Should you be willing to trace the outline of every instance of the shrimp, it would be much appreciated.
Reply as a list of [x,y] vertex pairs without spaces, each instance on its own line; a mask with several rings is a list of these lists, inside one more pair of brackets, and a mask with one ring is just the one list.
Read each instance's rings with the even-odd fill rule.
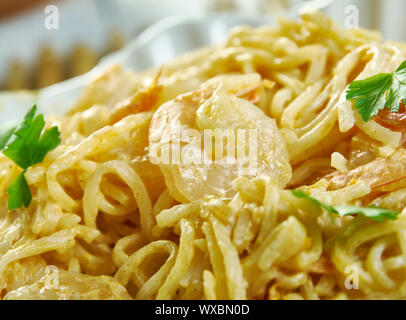
[[112,113],[110,116],[110,123],[113,124],[117,122],[128,115],[150,110],[156,105],[159,99],[159,96],[162,90],[162,86],[157,83],[161,74],[161,69],[159,69],[156,75],[151,83],[147,88],[139,90],[129,98],[126,99],[122,102],[116,104]]
[[372,190],[380,190],[385,187],[385,190],[389,190],[390,185],[406,180],[406,149],[400,149],[388,158],[378,158],[368,163],[347,172],[335,172],[325,177],[329,182],[329,189],[337,189],[342,188],[353,182],[362,180],[366,182],[371,186]]
[[398,112],[392,112],[387,109],[383,109],[379,111],[378,115],[373,118],[376,122],[389,129],[396,132],[400,132],[402,134],[401,143],[404,146],[406,146],[406,107],[402,101],[399,106]]
[[[251,177],[266,175],[277,181],[281,187],[285,187],[292,175],[286,143],[278,129],[276,122],[250,101],[256,101],[253,97],[261,85],[261,77],[257,74],[218,76],[202,84],[200,89],[182,95],[161,105],[155,113],[150,123],[149,144],[150,160],[159,165],[171,194],[176,200],[183,203],[196,200],[211,195],[226,198],[233,197],[232,181],[240,175]],[[171,152],[170,162],[163,162],[161,158],[165,150]],[[223,141],[225,131],[227,142]],[[208,133],[215,133],[211,137]],[[243,136],[242,141],[237,138]],[[243,143],[248,139],[250,143]]]
[[399,108],[398,112],[391,112],[391,111],[387,109],[383,109],[379,111],[378,115],[374,117],[374,120],[381,124],[382,125],[394,131],[405,132],[406,116],[406,108],[403,102],[403,101],[399,104]]

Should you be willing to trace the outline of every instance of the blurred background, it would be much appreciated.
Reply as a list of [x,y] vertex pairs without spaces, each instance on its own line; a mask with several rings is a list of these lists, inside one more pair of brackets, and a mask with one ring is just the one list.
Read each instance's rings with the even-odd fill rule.
[[297,0],[121,0],[0,0],[0,90],[38,89],[84,73],[96,65],[101,57],[122,47],[153,23],[165,17],[176,15],[211,14],[223,12],[237,12],[256,17],[275,17],[287,12],[295,11],[304,3],[323,10],[344,27],[349,14],[357,14],[359,18],[358,25],[362,27],[381,30],[386,38],[406,41],[406,30],[403,17],[406,7],[406,0],[319,0],[315,1]]

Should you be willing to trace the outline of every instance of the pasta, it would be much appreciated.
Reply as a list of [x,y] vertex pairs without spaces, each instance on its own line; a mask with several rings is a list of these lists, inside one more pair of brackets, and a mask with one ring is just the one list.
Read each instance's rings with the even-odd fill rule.
[[[113,65],[84,90],[77,102],[65,116],[47,115],[46,127],[57,125],[61,133],[62,143],[37,164],[27,170],[26,177],[34,199],[29,207],[7,211],[7,187],[20,172],[17,166],[3,154],[0,158],[0,299],[386,299],[406,299],[406,159],[403,131],[383,124],[378,117],[365,122],[345,96],[350,82],[384,72],[392,72],[406,57],[406,44],[382,41],[378,33],[362,29],[342,30],[320,12],[304,12],[299,22],[280,18],[277,27],[240,27],[232,31],[226,43],[186,54],[158,68],[137,73]],[[293,196],[292,188],[299,188],[329,205],[380,206],[400,212],[396,220],[377,222],[362,216],[333,216],[312,202]]]

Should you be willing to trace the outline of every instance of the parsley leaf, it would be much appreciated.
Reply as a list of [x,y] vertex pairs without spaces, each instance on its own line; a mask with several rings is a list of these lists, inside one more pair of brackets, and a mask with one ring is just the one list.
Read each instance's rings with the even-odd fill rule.
[[349,86],[349,88],[346,93],[346,100],[355,100],[355,107],[361,115],[363,120],[366,122],[376,115],[377,115],[380,110],[386,108],[392,112],[398,112],[400,104],[403,103],[406,96],[406,61],[404,61],[397,69],[394,73],[384,73],[378,74],[363,80],[353,81]]
[[13,181],[10,185],[7,191],[9,193],[9,197],[8,206],[9,210],[13,210],[22,207],[23,203],[26,208],[31,204],[32,196],[26,180],[24,176],[25,171],[18,176]]
[[9,211],[23,206],[28,207],[31,202],[32,196],[26,180],[24,176],[25,171],[30,167],[38,163],[42,162],[47,153],[57,147],[61,141],[59,131],[57,127],[53,127],[42,132],[45,125],[43,115],[34,116],[37,110],[35,104],[26,114],[22,123],[16,126],[9,125],[3,126],[0,130],[0,151],[24,170],[10,185],[8,189],[9,197]]
[[310,196],[300,190],[291,190],[292,194],[298,198],[303,198],[308,200],[323,208],[329,212],[333,214],[337,214],[341,216],[360,214],[373,220],[378,222],[382,222],[386,219],[395,220],[399,213],[396,211],[386,209],[374,206],[364,207],[359,207],[355,206],[345,205],[334,206],[328,205]]
[[47,153],[60,144],[59,132],[56,126],[47,130],[41,135],[41,133],[44,127],[45,123],[43,115],[39,115],[34,118],[36,110],[36,106],[34,106],[26,115],[23,122],[17,127],[9,138],[3,149],[3,153],[22,168],[25,169],[33,165],[41,162]]

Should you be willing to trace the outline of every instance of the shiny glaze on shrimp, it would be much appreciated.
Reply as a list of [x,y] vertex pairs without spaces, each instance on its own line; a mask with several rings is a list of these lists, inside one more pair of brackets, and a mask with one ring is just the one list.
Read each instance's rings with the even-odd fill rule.
[[[179,202],[187,202],[199,199],[209,195],[214,195],[220,197],[230,197],[234,194],[231,183],[240,174],[238,161],[223,164],[212,161],[211,150],[204,150],[201,143],[205,130],[212,129],[230,130],[235,133],[240,129],[253,130],[257,131],[257,151],[254,172],[250,172],[248,176],[255,176],[266,175],[277,181],[281,187],[285,187],[291,177],[291,168],[286,144],[277,127],[275,120],[269,117],[250,101],[255,100],[252,93],[261,86],[260,76],[255,74],[219,77],[203,84],[199,90],[184,94],[160,106],[153,116],[150,127],[149,142],[150,155],[158,155],[163,148],[175,148],[176,143],[172,138],[176,132],[185,132],[193,128],[198,133],[199,137],[181,137],[180,145],[181,163],[176,164],[166,163],[159,163],[170,192]],[[201,152],[208,162],[202,163],[194,162],[191,156],[195,151]],[[243,95],[246,99],[237,98]]]

